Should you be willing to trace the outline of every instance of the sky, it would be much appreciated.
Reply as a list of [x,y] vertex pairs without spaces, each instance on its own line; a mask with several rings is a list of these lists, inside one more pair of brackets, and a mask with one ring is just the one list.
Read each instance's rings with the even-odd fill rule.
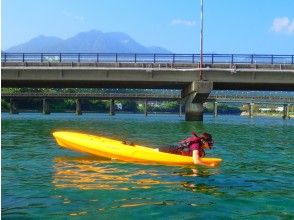
[[[1,0],[1,49],[5,50],[13,46],[26,42],[39,35],[59,37],[65,39],[73,36],[80,32],[90,31],[95,29],[104,32],[123,32],[127,34],[139,43],[147,47],[152,46],[161,46],[175,53],[200,53],[200,0]],[[204,53],[279,54],[294,55],[294,0],[204,0],[204,26],[203,45]]]

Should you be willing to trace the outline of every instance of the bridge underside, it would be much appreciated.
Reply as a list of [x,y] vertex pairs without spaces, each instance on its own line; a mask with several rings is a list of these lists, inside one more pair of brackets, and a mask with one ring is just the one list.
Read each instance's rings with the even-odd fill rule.
[[213,84],[213,89],[216,90],[244,90],[267,91],[293,91],[293,83],[285,84],[286,83],[281,84],[277,83],[227,83],[223,82],[219,83],[215,82]]
[[[119,81],[98,81],[78,80],[80,81],[72,80],[61,81],[51,80],[44,81],[32,80],[6,80],[2,82],[2,87],[21,87],[44,88],[129,88],[152,89],[176,89],[180,90],[184,88],[190,84],[186,82],[161,82],[131,81],[127,82]],[[268,91],[293,91],[293,83],[286,84],[274,83],[239,83],[217,82],[213,82],[213,90],[245,90]]]

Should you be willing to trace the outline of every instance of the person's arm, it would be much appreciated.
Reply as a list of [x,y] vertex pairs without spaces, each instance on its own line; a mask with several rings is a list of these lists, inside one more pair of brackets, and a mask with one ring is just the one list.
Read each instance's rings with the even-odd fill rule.
[[214,167],[215,165],[213,164],[209,165],[204,163],[200,160],[199,153],[199,151],[197,150],[193,150],[192,154],[193,162],[195,165],[202,165],[210,167]]
[[188,138],[184,139],[179,142],[179,145],[186,143],[188,140]]

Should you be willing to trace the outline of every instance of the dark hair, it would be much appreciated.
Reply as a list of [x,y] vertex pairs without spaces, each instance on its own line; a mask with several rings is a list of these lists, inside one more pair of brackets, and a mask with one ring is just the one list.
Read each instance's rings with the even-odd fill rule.
[[214,143],[213,138],[212,140],[212,135],[208,133],[204,133],[206,132],[202,133],[199,137],[204,141],[208,143],[210,149],[211,149]]
[[212,135],[208,133],[204,132],[205,133],[202,133],[199,137],[205,141],[212,141],[213,139],[212,140]]

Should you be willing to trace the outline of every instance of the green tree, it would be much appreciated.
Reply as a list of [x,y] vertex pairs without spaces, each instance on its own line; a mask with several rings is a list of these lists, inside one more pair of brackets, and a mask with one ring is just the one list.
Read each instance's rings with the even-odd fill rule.
[[138,112],[138,105],[136,101],[130,100],[123,100],[121,101],[122,105],[122,110],[125,111],[134,112]]

